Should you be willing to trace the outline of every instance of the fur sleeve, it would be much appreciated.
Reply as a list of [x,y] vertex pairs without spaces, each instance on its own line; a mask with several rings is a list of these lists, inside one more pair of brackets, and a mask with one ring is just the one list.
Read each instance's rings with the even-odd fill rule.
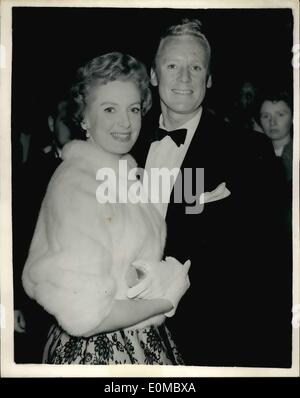
[[79,336],[97,327],[110,312],[116,291],[116,285],[111,273],[112,261],[111,246],[112,248],[111,236],[106,224],[106,211],[109,205],[101,205],[97,203],[95,194],[96,190],[96,181],[83,169],[69,167],[68,162],[64,162],[55,173],[50,183],[42,205],[38,221],[23,274],[23,284],[26,292],[48,311],[55,316],[62,328],[72,335]]

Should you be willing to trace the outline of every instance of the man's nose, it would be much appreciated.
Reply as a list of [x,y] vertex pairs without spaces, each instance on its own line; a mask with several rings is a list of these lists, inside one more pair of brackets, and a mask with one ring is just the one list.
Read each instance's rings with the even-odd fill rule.
[[179,77],[180,81],[185,82],[189,82],[191,79],[190,71],[188,67],[184,66],[183,68],[182,66],[179,72]]

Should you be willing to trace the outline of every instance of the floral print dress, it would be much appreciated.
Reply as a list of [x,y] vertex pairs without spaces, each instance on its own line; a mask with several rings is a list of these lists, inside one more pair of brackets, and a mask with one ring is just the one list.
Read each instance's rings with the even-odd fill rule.
[[126,364],[167,365],[183,365],[182,359],[171,337],[170,333],[164,324],[160,326],[151,326],[141,329],[129,329],[114,331],[116,332],[98,334],[88,338],[70,336],[62,330],[59,326],[53,325],[49,332],[48,340],[44,352],[43,362],[49,364],[85,364],[89,365]]

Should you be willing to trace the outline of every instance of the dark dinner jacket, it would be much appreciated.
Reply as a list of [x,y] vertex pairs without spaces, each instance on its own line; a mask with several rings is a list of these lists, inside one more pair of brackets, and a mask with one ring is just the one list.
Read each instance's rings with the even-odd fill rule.
[[190,279],[192,285],[179,304],[176,314],[166,322],[187,365],[271,367],[291,367],[291,249],[283,224],[283,209],[281,192],[283,177],[278,170],[272,147],[267,139],[260,133],[235,131],[208,110],[204,109],[198,126],[181,167],[195,169],[204,167],[204,192],[211,191],[224,181],[231,194],[226,198],[206,204],[200,214],[186,214],[186,203],[174,203],[171,198],[166,217],[167,227],[167,236],[165,255],[173,256],[182,262],[191,258]]

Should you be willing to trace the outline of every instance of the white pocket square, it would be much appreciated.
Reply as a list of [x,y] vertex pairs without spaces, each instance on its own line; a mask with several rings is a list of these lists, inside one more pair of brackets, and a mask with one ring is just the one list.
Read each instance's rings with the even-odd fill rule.
[[225,198],[229,196],[232,193],[227,189],[225,181],[219,185],[218,184],[217,188],[210,192],[205,192],[201,194],[199,200],[201,205],[202,204],[220,200]]

